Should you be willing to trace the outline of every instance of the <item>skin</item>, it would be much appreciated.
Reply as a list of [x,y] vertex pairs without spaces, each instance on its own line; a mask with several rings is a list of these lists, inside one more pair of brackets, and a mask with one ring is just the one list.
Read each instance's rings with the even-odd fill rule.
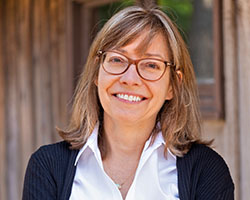
[[[169,68],[168,66],[162,78],[156,81],[148,81],[144,80],[137,74],[135,65],[131,65],[127,71],[121,75],[111,75],[105,72],[101,66],[100,68],[97,83],[99,98],[104,110],[104,135],[107,147],[107,153],[105,159],[103,160],[104,170],[113,181],[120,184],[125,182],[120,191],[124,200],[133,181],[133,178],[145,143],[148,139],[154,127],[157,115],[165,100],[168,100],[172,98],[171,88],[169,82]],[[149,31],[145,30],[137,38],[127,45],[115,50],[124,54],[132,59],[139,59],[145,57],[158,58],[166,61],[170,60],[167,41],[161,33],[157,33],[143,55],[139,55],[137,48],[147,35]],[[138,102],[131,102],[114,96],[119,93],[142,97],[143,100]]]

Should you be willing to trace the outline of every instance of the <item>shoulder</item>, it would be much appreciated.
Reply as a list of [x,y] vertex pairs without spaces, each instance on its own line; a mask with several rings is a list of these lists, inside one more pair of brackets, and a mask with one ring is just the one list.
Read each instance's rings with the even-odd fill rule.
[[181,168],[183,164],[183,166],[189,167],[193,169],[198,168],[204,172],[206,169],[210,171],[214,170],[218,172],[229,171],[228,167],[225,162],[223,158],[215,151],[211,148],[205,145],[201,144],[193,144],[189,152],[182,157],[178,157],[177,162]]
[[33,153],[30,159],[30,162],[33,162],[31,161],[38,163],[43,166],[46,167],[52,166],[52,167],[57,164],[57,165],[65,163],[67,163],[72,156],[75,157],[76,157],[78,151],[70,149],[70,145],[66,142],[65,141],[61,141],[61,142],[41,146],[40,148]]
[[54,143],[52,144],[44,145],[38,148],[38,150],[33,154],[39,154],[44,153],[53,154],[68,153],[66,152],[70,153],[71,149],[70,148],[70,144],[65,141],[61,141],[61,142]]
[[189,152],[182,157],[177,157],[177,165],[178,175],[179,180],[185,181],[185,183],[191,187],[196,188],[196,193],[203,195],[207,194],[211,196],[211,194],[221,194],[223,191],[228,190],[233,193],[234,185],[230,173],[229,169],[226,163],[222,157],[215,151],[211,148],[205,145],[201,144],[193,144]]
[[69,154],[71,150],[70,151],[70,146],[67,142],[63,141],[60,142],[46,145],[44,145],[42,146],[37,149],[33,154],[33,156],[40,157],[38,156],[43,156],[58,155],[66,153],[66,154],[68,153]]
[[201,144],[193,144],[192,147],[186,156],[186,159],[190,159],[191,161],[196,163],[197,165],[201,165],[203,168],[204,171],[206,169],[212,172],[214,169],[215,171],[213,172],[224,173],[229,173],[229,169],[225,161],[222,157],[221,155],[211,148],[205,145]]
[[210,161],[210,159],[217,163],[225,164],[225,163],[222,157],[215,151],[211,148],[205,145],[201,144],[194,143],[188,153],[184,155],[181,159],[185,160],[189,160],[191,162],[198,162],[198,161],[202,163],[206,163]]
[[34,199],[35,196],[37,200],[38,199],[56,199],[56,197],[59,197],[66,193],[68,194],[75,172],[74,163],[78,150],[74,150],[70,149],[70,145],[65,142],[58,142],[58,143],[47,145],[42,146],[32,154],[27,167],[25,177],[23,191],[23,199]]

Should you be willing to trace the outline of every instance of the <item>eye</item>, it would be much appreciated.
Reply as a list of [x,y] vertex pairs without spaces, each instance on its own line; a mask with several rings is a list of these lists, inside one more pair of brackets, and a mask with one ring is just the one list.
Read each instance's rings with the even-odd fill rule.
[[147,62],[149,63],[145,63],[145,67],[151,69],[157,69],[155,70],[160,69],[160,67],[157,63],[151,62]]
[[108,61],[110,63],[124,63],[124,61],[121,57],[115,56],[117,57],[110,57]]

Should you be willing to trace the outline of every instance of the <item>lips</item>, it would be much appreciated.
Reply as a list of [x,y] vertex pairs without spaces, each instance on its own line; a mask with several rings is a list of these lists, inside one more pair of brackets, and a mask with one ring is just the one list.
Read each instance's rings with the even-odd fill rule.
[[145,99],[146,98],[136,95],[131,95],[127,94],[117,93],[118,94],[114,94],[117,98],[125,100],[131,102],[139,102]]

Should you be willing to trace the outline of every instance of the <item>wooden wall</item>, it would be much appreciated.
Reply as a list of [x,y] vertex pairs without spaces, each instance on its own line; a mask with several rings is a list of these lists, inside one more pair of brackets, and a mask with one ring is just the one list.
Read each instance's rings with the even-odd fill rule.
[[72,68],[70,64],[69,44],[67,38],[69,31],[67,28],[68,22],[67,16],[69,1],[63,0],[0,0],[0,156],[1,160],[0,165],[0,199],[16,200],[21,198],[23,178],[27,162],[32,152],[41,145],[59,140],[54,126],[65,127],[68,120],[68,109],[67,105],[72,95]]
[[239,97],[238,95],[239,101],[239,118],[240,136],[239,140],[240,152],[240,172],[241,184],[240,191],[242,200],[248,200],[250,197],[250,157],[249,153],[250,139],[250,11],[249,13],[250,7],[250,1],[238,0],[237,3],[237,10],[236,8],[237,16],[236,22],[237,26],[237,44],[238,50],[237,54],[238,68],[238,75]]

